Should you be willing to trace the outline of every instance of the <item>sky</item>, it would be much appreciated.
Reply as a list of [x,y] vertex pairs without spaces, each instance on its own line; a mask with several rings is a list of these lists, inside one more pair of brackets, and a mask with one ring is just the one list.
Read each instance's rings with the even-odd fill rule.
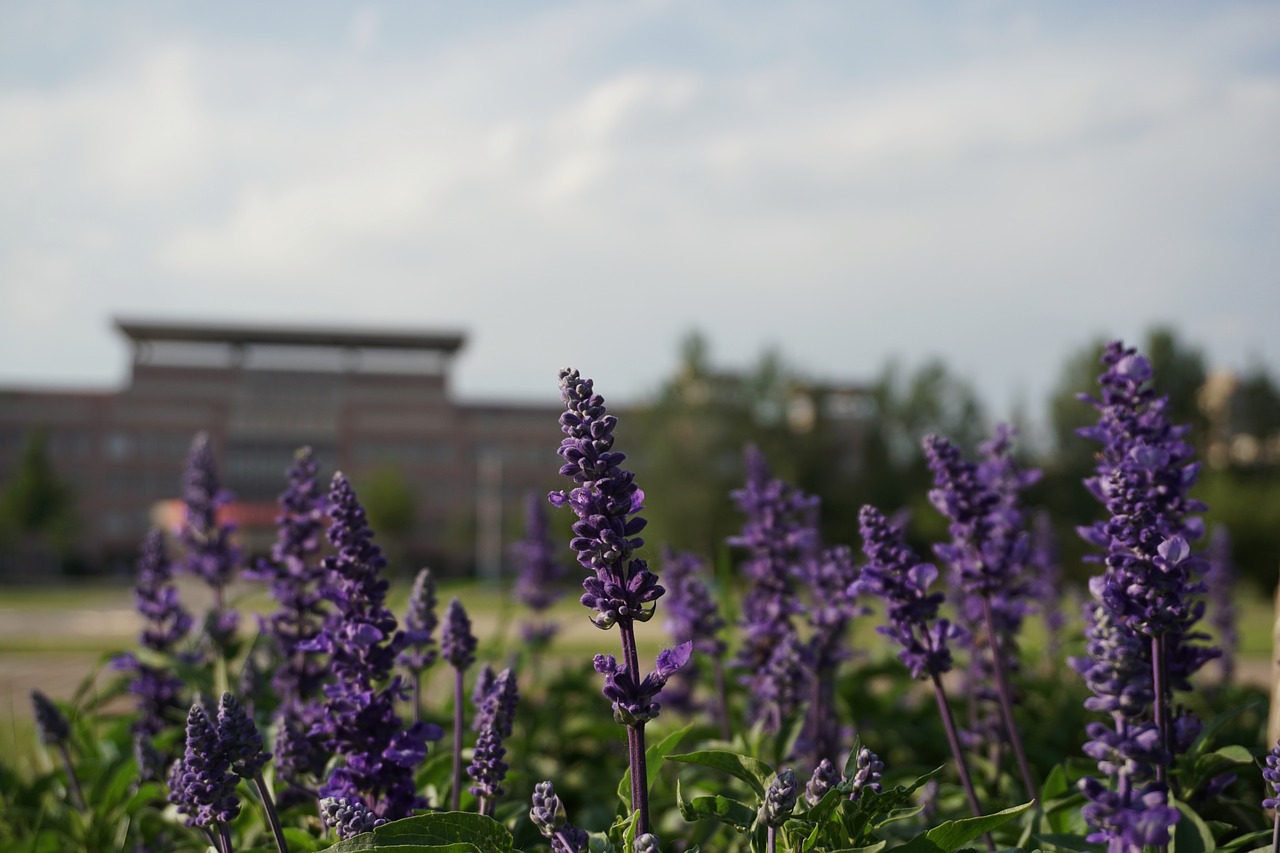
[[1137,339],[1153,323],[1173,324],[1219,368],[1280,365],[1280,3],[732,2],[197,2],[0,2],[0,385],[117,386],[127,378],[128,351],[111,318],[463,330],[468,337],[452,377],[459,397],[555,401],[557,368],[574,365],[611,399],[640,400],[674,370],[680,339],[701,329],[719,366],[748,367],[769,347],[806,375],[836,381],[869,381],[891,357],[910,367],[936,356],[974,383],[996,413],[1042,405],[1066,357],[1099,336]]

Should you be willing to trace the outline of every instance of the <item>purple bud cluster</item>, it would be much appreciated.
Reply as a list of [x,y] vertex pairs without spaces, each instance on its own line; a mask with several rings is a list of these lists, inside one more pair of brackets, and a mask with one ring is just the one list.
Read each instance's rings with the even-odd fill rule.
[[456,670],[466,670],[474,663],[477,646],[477,640],[472,631],[471,623],[464,607],[458,599],[453,598],[447,610],[441,640],[441,650],[443,658]]
[[443,736],[440,727],[420,722],[404,728],[394,706],[405,693],[400,677],[390,675],[397,657],[408,641],[385,602],[388,584],[380,575],[386,562],[369,529],[365,512],[348,480],[340,473],[334,475],[327,507],[331,521],[328,537],[336,552],[322,561],[327,573],[324,591],[334,608],[321,634],[305,649],[327,652],[333,680],[323,688],[328,699],[323,714],[308,736],[317,737],[342,760],[320,789],[321,796],[360,800],[381,818],[394,819],[408,816],[413,809],[426,804],[418,795],[413,772],[425,757],[426,742]]
[[37,729],[43,743],[52,745],[65,743],[70,737],[70,726],[66,718],[49,697],[40,690],[33,690],[31,696]]
[[472,794],[483,799],[487,809],[493,798],[503,793],[502,784],[509,766],[503,761],[506,751],[502,741],[511,736],[519,697],[515,674],[509,669],[505,669],[490,681],[479,698],[475,723],[479,733],[472,761],[466,771],[475,784],[469,789]]
[[799,792],[798,785],[794,771],[789,768],[785,768],[776,774],[766,790],[764,800],[760,810],[760,819],[764,825],[774,828],[780,827],[792,814],[796,805]]
[[1032,534],[1028,565],[1031,576],[1029,580],[1032,598],[1037,602],[1048,636],[1048,650],[1050,658],[1056,658],[1061,646],[1063,633],[1068,622],[1061,595],[1061,565],[1052,521],[1048,513],[1042,510],[1035,514],[1032,525]]
[[531,821],[543,836],[550,840],[552,853],[584,853],[588,850],[589,836],[585,831],[568,823],[560,801],[550,780],[535,784],[529,816]]
[[806,786],[804,796],[805,801],[810,808],[814,807],[830,789],[839,784],[842,778],[830,759],[822,758],[815,768],[811,777]]
[[621,664],[611,655],[595,655],[594,669],[605,676],[606,682],[603,693],[613,704],[615,721],[630,726],[639,726],[658,715],[661,706],[657,701],[658,695],[669,679],[688,662],[692,652],[692,642],[685,642],[674,648],[662,650],[657,656],[655,669],[638,682],[625,664]]
[[214,592],[215,600],[213,608],[206,617],[205,634],[217,650],[225,651],[233,639],[238,623],[238,611],[225,608],[224,596],[226,587],[232,580],[240,560],[240,551],[230,542],[234,526],[217,520],[218,510],[232,501],[231,493],[221,488],[209,437],[206,433],[198,433],[194,439],[187,460],[183,488],[184,518],[179,531],[179,538],[185,550],[184,570],[204,580]]
[[[145,537],[137,566],[136,593],[137,610],[145,621],[139,641],[143,647],[162,655],[175,655],[179,643],[188,635],[192,625],[192,618],[179,601],[178,591],[173,582],[171,564],[166,554],[163,533],[153,528]],[[139,715],[134,724],[135,731],[145,736],[153,736],[168,727],[170,715],[182,707],[180,700],[185,688],[183,683],[170,669],[143,663],[135,654],[125,653],[113,659],[113,667],[134,673],[128,689],[138,700]]]
[[375,815],[358,799],[354,800],[343,797],[325,797],[320,800],[320,813],[325,825],[334,830],[339,839],[347,839],[360,834],[372,831],[388,821]]
[[849,780],[851,787],[849,799],[855,802],[865,789],[879,794],[882,790],[881,779],[884,765],[877,755],[868,748],[861,746],[855,758],[855,773]]
[[231,770],[230,750],[243,744],[224,739],[219,728],[199,704],[192,706],[187,717],[185,753],[170,768],[168,780],[170,799],[187,818],[188,825],[209,827],[232,820],[240,813],[240,804],[235,793],[237,779]]
[[643,507],[644,493],[636,486],[632,473],[620,467],[626,455],[613,449],[616,418],[606,413],[603,396],[594,393],[592,380],[581,377],[577,370],[560,370],[560,391],[566,410],[559,419],[565,437],[557,451],[564,461],[559,472],[579,484],[570,491],[552,491],[547,498],[555,507],[570,506],[578,517],[570,544],[581,565],[593,574],[584,580],[583,605],[595,611],[592,621],[605,629],[620,621],[648,621],[664,591],[644,560],[633,558],[634,551],[644,544],[639,535],[647,521],[637,514]]
[[1265,755],[1262,773],[1266,785],[1267,797],[1261,802],[1262,808],[1280,810],[1280,742]]
[[439,620],[436,615],[437,601],[435,583],[430,569],[422,568],[417,575],[409,597],[404,624],[406,647],[400,654],[399,663],[412,671],[421,671],[433,665],[440,654],[434,635]]
[[849,591],[851,595],[869,593],[879,596],[887,605],[887,624],[876,629],[903,646],[899,656],[915,678],[935,678],[953,668],[949,643],[963,636],[963,630],[937,615],[945,595],[927,591],[939,575],[936,567],[923,561],[903,542],[901,529],[889,522],[878,510],[868,505],[860,510],[859,521],[866,563],[859,577]]

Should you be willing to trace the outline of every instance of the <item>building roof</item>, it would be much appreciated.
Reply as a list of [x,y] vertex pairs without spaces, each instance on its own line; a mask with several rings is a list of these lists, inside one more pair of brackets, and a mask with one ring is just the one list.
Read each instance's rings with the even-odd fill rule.
[[452,354],[460,350],[465,338],[461,332],[442,330],[380,329],[357,329],[349,327],[299,327],[232,324],[198,324],[135,320],[116,318],[114,322],[118,329],[135,342],[156,341],[218,343],[237,345],[262,344],[320,346],[372,349],[397,349],[434,350]]

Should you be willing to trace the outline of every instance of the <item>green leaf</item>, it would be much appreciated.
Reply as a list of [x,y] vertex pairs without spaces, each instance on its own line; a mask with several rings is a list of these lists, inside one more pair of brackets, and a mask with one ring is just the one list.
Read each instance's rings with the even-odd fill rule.
[[1201,817],[1184,802],[1171,797],[1169,802],[1176,807],[1183,817],[1175,826],[1169,853],[1210,853],[1218,848],[1210,830]]
[[1218,757],[1232,764],[1252,764],[1254,761],[1254,755],[1250,750],[1243,746],[1238,744],[1225,746],[1209,754],[1209,755]]
[[326,849],[325,853],[353,853],[370,850],[397,850],[407,853],[411,851],[434,851],[438,853],[512,853],[512,837],[507,830],[491,818],[467,812],[442,812],[416,816],[392,822],[379,827],[371,833],[365,833],[343,841]]
[[1069,783],[1064,765],[1058,764],[1053,767],[1042,786],[1040,801],[1045,802],[1072,793],[1072,787]]
[[708,750],[669,756],[669,760],[709,767],[729,774],[747,783],[758,797],[763,798],[768,785],[776,775],[773,768],[758,759],[732,752],[720,750]]
[[686,801],[684,797],[680,781],[677,779],[677,804],[681,814],[687,821],[695,821],[701,819],[712,819],[735,827],[745,832],[755,820],[756,810],[738,801],[719,795],[698,796]]
[[1206,752],[1211,739],[1217,732],[1221,728],[1235,717],[1249,710],[1259,711],[1265,714],[1266,707],[1264,699],[1257,699],[1221,713],[1205,724],[1191,751],[1193,755],[1198,757]]
[[[651,792],[657,774],[656,770],[683,738],[692,728],[694,724],[690,724],[669,734],[659,742],[650,746],[646,750],[646,765],[648,769],[648,787]],[[618,787],[617,792],[624,805],[629,808],[631,804],[631,773],[629,765],[623,775]]]
[[1270,828],[1249,833],[1232,840],[1218,847],[1220,853],[1231,853],[1242,850],[1250,850],[1257,846],[1259,842],[1264,842],[1269,848],[1273,830]]
[[915,837],[901,847],[895,849],[908,853],[948,853],[966,845],[971,841],[992,830],[1031,808],[1035,802],[1029,802],[988,815],[953,821],[947,821],[922,834]]

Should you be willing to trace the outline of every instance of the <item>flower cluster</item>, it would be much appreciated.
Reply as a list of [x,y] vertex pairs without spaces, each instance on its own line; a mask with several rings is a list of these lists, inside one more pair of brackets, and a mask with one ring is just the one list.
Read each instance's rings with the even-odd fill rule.
[[863,791],[867,790],[877,793],[882,792],[881,778],[884,765],[877,755],[868,748],[862,746],[856,754],[854,775],[850,779],[851,788],[849,800],[857,800]]
[[261,632],[269,639],[276,660],[271,681],[282,707],[294,709],[317,696],[325,677],[325,669],[316,658],[300,647],[313,641],[322,630],[324,615],[324,600],[319,587],[325,577],[318,556],[325,519],[325,495],[317,479],[318,466],[311,448],[304,447],[298,450],[286,474],[288,486],[278,499],[279,510],[276,520],[277,537],[267,558],[260,560],[248,576],[267,582],[278,607],[275,612],[261,619]]
[[1221,680],[1226,684],[1233,680],[1235,672],[1235,656],[1239,645],[1236,606],[1231,593],[1235,586],[1236,572],[1231,553],[1231,539],[1226,527],[1219,525],[1214,527],[1209,539],[1208,564],[1205,581],[1210,597],[1211,609],[1210,618],[1221,654],[1219,668]]
[[511,736],[518,699],[518,690],[515,676],[511,669],[505,669],[489,684],[477,704],[476,725],[479,735],[467,773],[474,783],[469,792],[482,799],[482,812],[490,813],[492,800],[503,793],[502,784],[509,766],[503,761],[506,751],[502,741]]
[[[524,538],[512,544],[509,551],[518,573],[513,596],[537,615],[547,610],[562,595],[560,586],[566,575],[566,568],[557,556],[557,550],[552,541],[544,504],[537,494],[530,493],[526,502]],[[522,626],[522,634],[526,644],[536,647],[544,646],[556,632],[557,626],[554,622],[539,620],[527,622]]]
[[340,797],[325,797],[320,800],[320,813],[325,825],[333,829],[339,839],[347,839],[360,834],[372,831],[388,821],[375,815],[361,801]]
[[543,836],[550,840],[552,853],[584,853],[588,849],[589,837],[585,831],[567,822],[559,797],[556,795],[551,781],[544,781],[536,784],[532,797],[532,802],[529,814],[531,821]]
[[233,639],[238,623],[238,611],[226,607],[225,588],[232,580],[240,560],[239,550],[231,542],[233,524],[218,522],[218,510],[232,501],[232,494],[221,488],[209,437],[206,433],[199,433],[194,439],[187,460],[183,488],[184,518],[179,531],[179,538],[185,550],[184,570],[208,583],[214,594],[214,605],[206,616],[204,633],[218,652],[225,655]]
[[318,737],[343,760],[320,789],[321,796],[362,800],[378,816],[391,819],[407,816],[414,808],[425,804],[417,791],[413,773],[425,756],[427,741],[438,739],[444,734],[438,726],[419,722],[404,729],[394,705],[405,694],[400,677],[390,675],[398,654],[406,645],[406,636],[385,604],[388,582],[380,576],[386,562],[369,529],[365,513],[347,479],[340,473],[334,475],[328,501],[331,524],[327,535],[337,553],[322,561],[328,575],[323,588],[334,609],[321,633],[305,650],[327,652],[333,681],[323,687],[328,700],[322,716],[310,734]]
[[434,664],[440,653],[434,635],[439,620],[436,615],[437,601],[435,583],[430,569],[424,568],[417,574],[409,597],[404,624],[406,647],[400,654],[399,661],[401,665],[416,673],[426,669]]
[[620,621],[646,621],[653,615],[656,601],[665,591],[644,560],[632,557],[636,549],[644,544],[639,535],[647,521],[637,514],[643,507],[644,493],[634,483],[634,474],[620,467],[626,455],[613,449],[616,418],[606,413],[603,396],[594,393],[592,380],[582,378],[576,370],[565,369],[560,372],[560,391],[566,410],[560,417],[561,431],[566,435],[557,451],[564,461],[559,471],[579,485],[572,490],[550,492],[548,499],[555,507],[570,506],[578,517],[570,544],[581,565],[594,574],[584,579],[583,605],[597,612],[591,619],[598,627],[607,628]]
[[188,825],[208,827],[233,820],[240,813],[240,804],[236,796],[236,776],[232,773],[228,746],[214,722],[200,705],[196,704],[189,711],[186,729],[185,754],[172,765],[168,777],[170,799],[187,818]]
[[789,768],[785,768],[777,773],[766,790],[764,800],[760,810],[761,823],[771,828],[780,827],[794,811],[798,796],[798,785],[794,771]]
[[[166,554],[163,533],[153,528],[145,537],[137,566],[136,593],[137,608],[145,623],[139,640],[143,647],[159,654],[175,654],[178,645],[188,634],[192,625],[192,618],[179,601],[177,588],[172,581],[172,566]],[[138,699],[139,715],[134,724],[135,732],[146,738],[157,734],[170,724],[169,716],[182,707],[180,700],[185,688],[183,682],[170,669],[145,663],[131,652],[116,656],[112,664],[115,668],[135,673],[128,690]]]
[[963,636],[962,629],[937,615],[945,594],[927,591],[939,575],[936,567],[923,561],[902,541],[902,531],[887,520],[878,510],[868,505],[860,511],[859,522],[864,554],[868,561],[849,591],[851,595],[870,593],[878,596],[886,603],[888,623],[876,630],[897,641],[902,647],[899,657],[916,678],[935,678],[950,670],[953,664],[949,643]]
[[674,648],[662,650],[657,656],[655,669],[638,682],[625,664],[621,664],[611,655],[595,655],[594,668],[606,677],[604,695],[613,703],[614,717],[618,723],[630,726],[639,726],[658,715],[660,708],[657,697],[669,678],[687,663],[692,653],[692,642],[685,642]]

